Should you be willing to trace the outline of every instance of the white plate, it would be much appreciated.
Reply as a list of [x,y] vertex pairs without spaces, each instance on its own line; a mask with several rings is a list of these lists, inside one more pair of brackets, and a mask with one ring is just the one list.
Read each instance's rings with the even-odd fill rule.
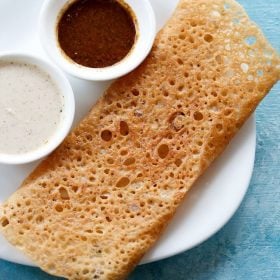
[[[242,129],[223,155],[216,161],[190,192],[187,198],[168,227],[164,234],[153,249],[146,255],[142,263],[150,262],[168,257],[189,249],[204,241],[218,231],[232,216],[239,206],[247,190],[253,169],[255,150],[255,138],[256,134],[254,118],[251,118]],[[42,0],[0,0],[0,51],[15,50],[27,51],[45,57],[37,36],[37,21]],[[101,83],[87,82],[68,77],[73,87],[77,103],[76,122],[84,115],[101,94],[109,83]],[[10,166],[0,165],[0,202],[4,200],[15,191],[25,176],[33,169],[36,164],[29,164],[22,166]],[[0,235],[0,258],[19,263],[33,265],[25,256],[10,245]],[[178,0],[164,0],[151,0],[156,13],[159,28],[172,13]]]

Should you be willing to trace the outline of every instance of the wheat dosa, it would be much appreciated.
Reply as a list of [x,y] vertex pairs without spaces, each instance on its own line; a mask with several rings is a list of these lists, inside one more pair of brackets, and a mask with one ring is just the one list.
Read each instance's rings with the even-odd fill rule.
[[191,186],[215,158],[222,152],[245,121],[279,78],[279,58],[258,29],[248,18],[243,9],[235,1],[207,0],[182,0],[171,19],[158,35],[151,54],[137,70],[115,82],[93,108],[89,114],[74,130],[57,150],[39,165],[23,183],[21,188],[0,207],[0,229],[7,240],[21,250],[48,273],[70,279],[124,279],[158,238]]

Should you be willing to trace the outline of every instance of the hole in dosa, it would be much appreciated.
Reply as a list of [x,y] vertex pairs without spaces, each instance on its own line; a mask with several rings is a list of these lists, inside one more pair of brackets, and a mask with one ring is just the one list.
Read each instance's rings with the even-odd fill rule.
[[110,141],[112,138],[112,132],[109,130],[105,130],[101,132],[101,136],[102,140],[106,141]]
[[169,148],[167,144],[163,144],[159,146],[158,149],[158,153],[159,157],[163,159],[166,158],[169,152]]
[[5,226],[9,225],[9,220],[7,218],[3,218],[3,220],[1,222],[2,227],[7,227]]
[[121,121],[120,124],[120,131],[121,135],[126,136],[129,134],[129,128],[127,122],[123,121]]
[[55,208],[56,211],[59,212],[63,212],[63,207],[60,205],[56,205]]
[[119,180],[116,185],[116,187],[120,188],[123,187],[127,186],[130,182],[129,178],[125,177],[123,177],[120,179]]
[[213,36],[211,34],[207,34],[204,36],[204,40],[209,43],[213,41]]
[[70,198],[67,190],[63,187],[62,186],[59,190],[60,195],[63,200],[69,200]]
[[203,118],[203,114],[201,112],[197,111],[196,111],[193,116],[195,117],[193,118],[197,121],[201,121]]
[[126,166],[131,165],[135,163],[135,158],[129,158],[125,160],[124,165],[128,165]]

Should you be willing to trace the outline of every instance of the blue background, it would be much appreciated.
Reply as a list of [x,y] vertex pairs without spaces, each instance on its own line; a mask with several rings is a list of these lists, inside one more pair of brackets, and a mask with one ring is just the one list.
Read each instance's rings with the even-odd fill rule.
[[[257,147],[255,167],[249,190],[240,208],[228,224],[217,234],[201,245],[189,251],[168,259],[138,267],[128,280],[225,280],[242,279],[251,280],[280,279],[280,153],[280,83],[278,83],[257,110]],[[243,5],[253,20],[257,22],[275,48],[280,52],[280,0],[240,0],[239,2]],[[53,280],[58,278],[52,277],[37,269],[14,264],[0,260],[0,280]]]

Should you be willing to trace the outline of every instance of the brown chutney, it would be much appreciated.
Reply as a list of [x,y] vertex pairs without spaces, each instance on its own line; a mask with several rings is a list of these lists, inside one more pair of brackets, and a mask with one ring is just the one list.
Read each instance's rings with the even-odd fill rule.
[[117,63],[127,56],[136,41],[136,18],[133,12],[127,5],[116,0],[76,0],[68,5],[63,11],[58,21],[57,30],[58,43],[63,51],[70,59],[79,64],[87,67],[96,68],[101,68],[111,66]]

